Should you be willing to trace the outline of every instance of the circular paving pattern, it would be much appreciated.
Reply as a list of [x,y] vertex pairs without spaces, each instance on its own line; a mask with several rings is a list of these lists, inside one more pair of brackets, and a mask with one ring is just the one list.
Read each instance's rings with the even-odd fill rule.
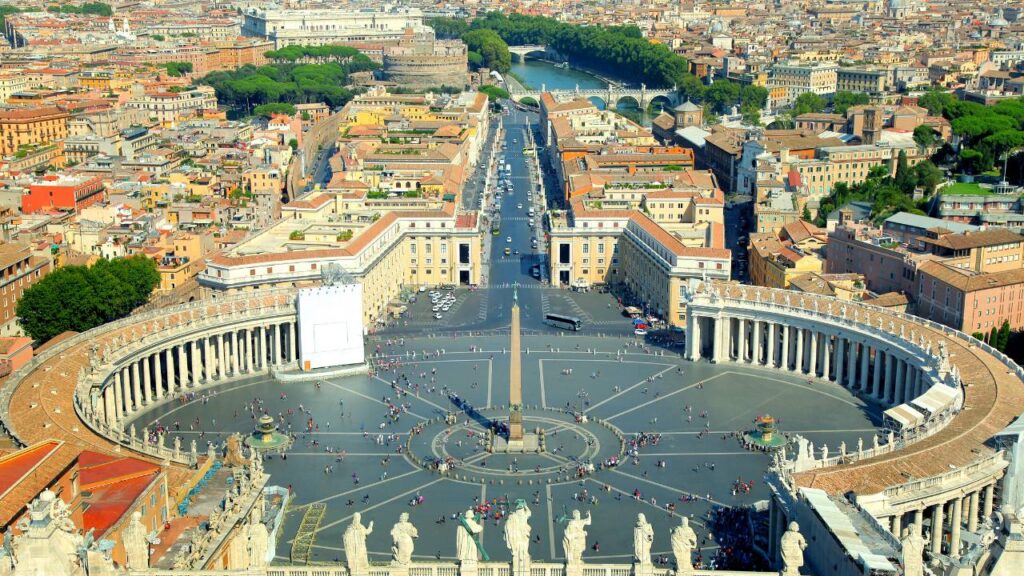
[[[655,529],[654,555],[670,555],[669,531],[685,513],[701,538],[700,546],[710,555],[718,544],[703,521],[713,507],[750,505],[769,496],[762,479],[770,456],[744,450],[734,433],[752,429],[755,417],[771,413],[781,434],[799,433],[820,446],[856,445],[858,437],[868,444],[880,418],[879,412],[837,385],[776,371],[740,365],[686,362],[673,350],[643,349],[632,338],[527,336],[523,338],[522,377],[525,431],[545,430],[545,452],[538,454],[493,454],[480,442],[490,424],[508,419],[508,336],[406,340],[403,346],[381,344],[378,374],[325,379],[320,384],[278,383],[264,376],[227,383],[157,406],[134,421],[137,427],[164,425],[187,446],[192,439],[222,443],[231,432],[251,433],[259,415],[273,415],[280,431],[295,435],[286,459],[271,453],[264,464],[273,484],[292,488],[294,494],[277,541],[277,556],[286,562],[302,515],[314,502],[327,505],[311,551],[314,563],[343,559],[341,534],[357,510],[376,527],[366,542],[373,562],[390,559],[390,527],[404,511],[419,529],[414,558],[454,558],[456,525],[451,515],[482,503],[500,511],[500,502],[524,499],[531,508],[533,533],[541,538],[530,545],[533,558],[560,561],[563,524],[574,508],[593,515],[585,561],[629,562],[632,531],[621,529],[643,511]],[[492,558],[507,560],[500,518],[487,519],[483,544]],[[641,433],[651,440],[633,456],[621,454]],[[454,466],[444,475],[430,467],[437,458],[451,458]],[[594,471],[577,479],[578,466],[593,463]],[[444,422],[449,412],[457,415],[454,426]],[[579,412],[588,415],[587,423],[575,421]],[[613,456],[619,460],[616,466],[603,466]],[[738,479],[748,488],[736,491]]]

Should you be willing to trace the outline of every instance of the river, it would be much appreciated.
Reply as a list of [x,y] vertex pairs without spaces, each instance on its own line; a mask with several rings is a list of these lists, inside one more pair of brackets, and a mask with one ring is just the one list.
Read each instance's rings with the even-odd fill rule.
[[[531,59],[512,61],[511,71],[531,89],[540,90],[542,86],[549,90],[553,89],[572,90],[578,85],[580,89],[589,89],[604,88],[609,84],[591,73],[571,67],[562,69],[549,61]],[[624,104],[616,109],[634,121],[639,120],[645,127],[650,125],[651,115],[638,109],[635,105],[628,105]],[[601,101],[594,103],[601,109],[606,108]]]

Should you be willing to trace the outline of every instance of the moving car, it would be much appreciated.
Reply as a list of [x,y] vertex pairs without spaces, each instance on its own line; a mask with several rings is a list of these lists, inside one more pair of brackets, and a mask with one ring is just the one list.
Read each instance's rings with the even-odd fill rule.
[[634,330],[634,334],[638,336],[645,336],[648,332],[644,329],[640,328]]
[[513,242],[512,241],[511,235],[506,238],[506,242],[509,243]]
[[504,253],[506,256],[511,254],[511,249],[507,247],[504,249]]

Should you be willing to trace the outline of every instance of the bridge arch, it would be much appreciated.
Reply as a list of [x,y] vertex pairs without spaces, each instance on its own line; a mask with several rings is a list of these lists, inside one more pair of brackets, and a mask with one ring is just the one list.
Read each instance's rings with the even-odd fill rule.
[[608,104],[603,96],[591,95],[586,98],[592,103],[599,109],[608,109]]
[[659,112],[663,110],[670,110],[673,106],[673,99],[668,95],[657,95],[649,99],[648,110],[654,112]]
[[635,107],[637,109],[642,109],[639,98],[631,94],[613,94],[613,98],[615,99],[615,109],[623,108],[623,105]]

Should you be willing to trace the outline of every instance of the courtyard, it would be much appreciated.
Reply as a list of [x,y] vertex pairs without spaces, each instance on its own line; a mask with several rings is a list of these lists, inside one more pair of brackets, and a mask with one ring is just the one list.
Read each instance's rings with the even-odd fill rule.
[[[718,546],[704,522],[711,508],[749,505],[769,497],[763,478],[770,456],[744,450],[734,433],[752,429],[755,417],[771,413],[783,434],[800,434],[837,454],[840,441],[854,447],[861,438],[868,445],[879,421],[879,411],[834,384],[737,364],[692,363],[682,359],[677,349],[660,349],[632,337],[534,335],[523,338],[522,374],[525,429],[545,431],[545,451],[539,454],[489,454],[484,448],[487,425],[508,418],[508,335],[438,338],[390,336],[370,340],[376,374],[325,379],[317,383],[278,383],[267,377],[240,380],[159,406],[134,422],[138,428],[163,426],[187,446],[194,438],[203,450],[208,442],[221,443],[232,433],[250,434],[259,415],[268,414],[296,439],[286,456],[268,455],[266,465],[272,484],[292,488],[292,499],[277,542],[277,559],[285,563],[304,511],[312,504],[327,505],[314,539],[311,562],[344,560],[341,535],[356,511],[375,525],[367,543],[372,562],[390,559],[390,527],[404,511],[419,529],[414,558],[454,558],[456,526],[451,515],[475,506],[487,516],[482,545],[492,559],[508,559],[501,530],[503,503],[524,499],[532,510],[533,558],[558,561],[563,555],[561,540],[564,523],[574,508],[591,515],[586,562],[629,562],[632,545],[631,524],[641,511],[655,527],[654,558],[671,557],[667,534],[683,514],[690,518],[706,557]],[[444,477],[434,469],[440,459],[453,467]],[[454,426],[443,420],[454,413]]]

